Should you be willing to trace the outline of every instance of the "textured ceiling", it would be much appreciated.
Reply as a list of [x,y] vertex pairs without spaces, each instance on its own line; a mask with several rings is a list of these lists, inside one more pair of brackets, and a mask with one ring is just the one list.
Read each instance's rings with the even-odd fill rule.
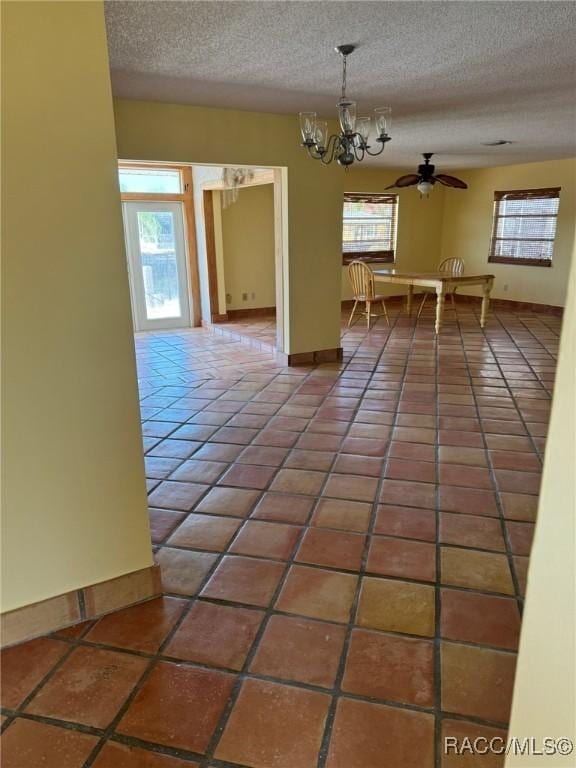
[[[332,50],[336,44],[352,42],[360,46],[349,59],[348,94],[357,100],[360,115],[381,104],[393,108],[392,141],[377,164],[399,167],[416,165],[420,151],[436,151],[436,163],[444,168],[484,166],[560,158],[576,155],[576,37],[576,3],[547,1],[463,2],[427,1],[388,2],[306,1],[219,2],[114,0],[105,6],[114,93],[121,97],[290,114],[309,109],[333,117],[340,86],[340,57]],[[480,143],[500,139],[513,140],[513,145],[487,148]]]

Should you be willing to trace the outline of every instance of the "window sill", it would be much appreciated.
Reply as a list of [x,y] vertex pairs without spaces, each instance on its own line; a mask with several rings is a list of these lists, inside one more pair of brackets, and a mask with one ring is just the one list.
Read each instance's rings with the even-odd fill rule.
[[512,258],[488,257],[488,263],[536,267],[552,267],[552,260],[543,260],[541,261],[532,259]]
[[343,254],[342,263],[345,266],[349,265],[352,261],[361,261],[367,264],[374,263],[394,263],[395,259],[394,254],[386,253],[376,253],[372,254],[360,253],[346,253],[348,254]]

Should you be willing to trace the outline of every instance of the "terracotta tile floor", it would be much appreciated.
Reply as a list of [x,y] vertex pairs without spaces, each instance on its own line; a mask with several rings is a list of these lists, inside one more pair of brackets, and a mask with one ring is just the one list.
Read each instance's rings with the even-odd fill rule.
[[247,342],[252,347],[267,352],[273,351],[276,347],[276,321],[274,315],[267,315],[262,317],[242,318],[235,319],[224,323],[219,323],[213,326],[214,332],[225,336],[230,340]]
[[[553,316],[504,312],[493,314],[482,333],[473,305],[461,304],[456,315],[448,309],[440,340],[434,338],[431,312],[416,325],[391,305],[392,328],[379,324],[369,334],[361,324],[343,332],[344,363],[292,369],[279,368],[270,354],[204,329],[137,336],[152,534],[164,579],[165,596],[3,652],[4,768],[162,768],[250,766],[254,768],[449,768],[458,764],[442,754],[442,736],[502,735],[509,716],[527,560],[530,548],[561,321]],[[473,765],[502,766],[500,758],[489,756]]]

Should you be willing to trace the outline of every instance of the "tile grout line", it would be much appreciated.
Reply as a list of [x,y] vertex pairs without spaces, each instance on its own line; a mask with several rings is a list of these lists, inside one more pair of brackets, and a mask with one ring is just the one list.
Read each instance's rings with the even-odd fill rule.
[[[249,677],[256,679],[266,680],[286,685],[292,685],[299,688],[326,693],[338,697],[342,692],[339,687],[330,690],[313,686],[307,686],[307,684],[296,681],[288,681],[283,679],[279,679],[272,676],[260,675],[253,673],[249,673],[249,668],[251,660],[257,651],[261,640],[270,619],[272,615],[294,615],[292,614],[285,614],[279,611],[275,611],[272,607],[275,603],[289,572],[290,568],[296,565],[300,565],[304,567],[316,568],[337,571],[345,573],[356,573],[358,578],[355,599],[353,605],[354,609],[357,605],[358,599],[363,577],[371,574],[365,568],[367,557],[375,520],[375,515],[378,509],[379,497],[382,484],[386,478],[386,468],[388,464],[394,426],[398,417],[400,403],[403,389],[406,384],[406,378],[408,374],[408,368],[410,364],[409,352],[405,354],[404,370],[402,377],[400,388],[393,389],[397,393],[396,406],[394,412],[394,420],[392,424],[388,425],[390,435],[386,449],[386,455],[383,459],[379,479],[372,506],[373,506],[369,528],[364,534],[366,538],[362,562],[362,568],[358,571],[349,571],[345,569],[328,566],[323,566],[320,564],[309,563],[297,561],[295,559],[297,555],[300,544],[306,533],[313,528],[310,524],[316,508],[320,500],[324,498],[332,498],[323,496],[322,493],[326,486],[328,479],[333,472],[336,463],[339,456],[348,454],[342,454],[340,447],[332,453],[334,453],[330,466],[327,470],[321,470],[325,473],[321,489],[315,494],[308,497],[314,500],[307,517],[306,522],[301,525],[302,530],[298,539],[293,548],[290,559],[286,561],[282,561],[285,565],[283,576],[276,588],[275,593],[265,613],[266,614],[260,626],[259,633],[255,639],[250,650],[250,654],[247,658],[245,664],[246,669],[238,677],[243,679]],[[379,383],[382,380],[374,378],[378,375],[378,367],[383,356],[388,352],[387,348],[392,336],[392,330],[388,332],[385,344],[379,346],[380,352],[375,357],[370,349],[370,345],[367,343],[369,339],[369,334],[364,334],[355,347],[350,347],[351,351],[345,361],[340,367],[335,369],[339,372],[333,376],[327,376],[326,380],[331,382],[331,387],[329,391],[322,394],[323,400],[316,406],[314,406],[316,411],[321,407],[325,405],[325,401],[331,397],[342,398],[347,395],[336,394],[332,394],[335,387],[338,386],[338,381],[342,387],[341,379],[345,377],[346,371],[352,372],[357,370],[361,373],[361,369],[349,368],[354,365],[363,366],[370,366],[370,371],[368,377],[356,379],[352,376],[350,381],[354,382],[351,387],[357,389],[362,388],[362,394],[357,397],[349,396],[357,402],[353,410],[353,415],[347,420],[348,424],[347,430],[343,435],[339,435],[341,438],[340,446],[346,438],[354,424],[356,424],[355,418],[362,409],[362,404],[368,393],[371,385],[375,380]],[[144,672],[142,677],[148,676],[155,667],[159,661],[173,661],[175,657],[165,657],[162,652],[181,625],[184,619],[184,615],[188,613],[193,605],[200,600],[204,600],[207,602],[212,602],[211,597],[201,598],[200,593],[206,584],[211,579],[214,572],[223,558],[229,554],[237,554],[242,557],[253,557],[256,559],[264,559],[278,562],[273,558],[262,558],[256,555],[252,556],[239,553],[230,553],[229,549],[246,523],[252,518],[250,516],[240,518],[240,523],[238,528],[234,535],[229,541],[226,548],[222,552],[218,553],[212,566],[206,573],[198,590],[197,594],[190,596],[177,594],[175,596],[188,603],[183,609],[179,617],[168,634],[165,638],[155,655],[150,658],[150,663]],[[107,646],[104,644],[91,643],[90,641],[84,640],[84,636],[88,633],[93,625],[90,625],[84,629],[81,635],[77,638],[73,640],[68,640],[57,638],[57,634],[53,633],[50,637],[55,637],[61,641],[69,643],[71,647],[49,672],[31,692],[28,697],[24,700],[21,706],[26,706],[47,681],[48,677],[56,673],[57,670],[77,647],[98,647],[119,652],[131,653],[134,655],[141,655],[127,649],[121,649],[114,646]],[[435,377],[436,381],[435,386],[436,432],[437,437],[435,446],[436,458],[435,464],[436,472],[436,544],[437,550],[436,555],[438,560],[439,551],[440,547],[438,534],[439,518],[438,493],[439,482],[438,473],[440,465],[438,459],[439,441],[438,443],[439,419],[439,405],[438,401],[439,393],[438,383],[439,367],[439,341],[437,338],[436,343],[435,356],[437,361],[435,367]],[[264,426],[256,428],[257,432],[250,443],[241,445],[242,451],[252,444],[260,432],[270,427],[270,421],[278,417],[278,413],[298,392],[300,388],[310,377],[314,378],[314,372],[321,368],[322,364],[311,367],[306,374],[300,377],[300,379],[293,389],[288,391],[287,396],[283,402],[278,404],[277,410],[273,413],[269,414]],[[215,377],[196,380],[200,382],[195,387],[191,387],[189,383],[179,384],[181,385],[171,384],[162,385],[146,396],[153,397],[155,392],[161,392],[166,386],[179,386],[193,391],[198,388],[210,383],[212,381],[220,383],[227,382],[231,388],[240,383],[244,380],[246,376],[251,375],[252,370],[243,372],[241,377],[234,379],[227,377]],[[232,466],[236,465],[236,459],[231,462],[226,462],[227,467],[214,482],[207,484],[207,491],[198,498],[189,510],[183,512],[183,519],[163,538],[161,542],[155,545],[160,548],[166,545],[167,541],[185,521],[188,515],[193,513],[193,507],[199,504],[201,501],[213,487],[224,488],[233,488],[236,486],[220,486],[216,485],[217,480]],[[176,755],[177,752],[182,755],[183,759],[202,760],[202,765],[206,764],[210,759],[207,753],[199,758],[195,753],[174,749],[150,742],[133,739],[131,743],[141,742],[143,748],[147,748],[151,751],[163,752],[166,754],[172,754]],[[281,367],[277,369],[274,367],[275,372],[270,380],[260,390],[255,390],[251,397],[245,401],[237,401],[243,404],[237,411],[231,411],[228,419],[222,424],[217,426],[216,430],[211,434],[215,434],[220,429],[226,425],[243,411],[247,404],[251,403],[255,397],[269,386],[280,376],[289,376],[290,374],[286,372],[286,368]],[[516,400],[516,396],[513,392],[507,377],[500,364],[500,359],[493,349],[493,345],[486,336],[485,340],[495,361],[503,381],[507,390],[510,394],[515,407],[525,427],[524,419]],[[430,711],[428,709],[410,705],[404,705],[399,702],[390,701],[390,702],[380,699],[373,699],[369,697],[364,697],[354,694],[349,694],[350,698],[357,699],[355,700],[387,704],[400,709],[408,709],[414,711]],[[286,468],[285,465],[293,450],[296,450],[294,445],[287,448],[287,453],[280,465],[274,466],[274,470],[265,488],[261,489],[249,489],[241,487],[244,490],[258,490],[260,499],[270,490],[270,486],[281,469]],[[5,710],[8,714],[8,720],[4,724],[3,730],[14,721],[15,718],[19,716],[25,718],[42,722],[42,716],[37,716],[30,713],[9,710]],[[87,732],[92,727],[79,724],[74,724],[67,721],[60,721],[54,718],[45,718],[46,722],[52,722],[68,729]],[[130,705],[132,700],[136,695],[136,688],[140,689],[141,683],[144,684],[141,678],[132,691],[130,695],[121,708],[112,722],[119,721]],[[492,725],[496,727],[502,727],[502,724],[484,720],[468,716],[449,713],[450,718],[464,721],[465,722],[477,722],[481,724],[485,724]],[[462,328],[457,316],[456,321],[460,335],[460,344],[463,350],[466,361],[466,369],[469,380],[472,382],[468,359],[466,342],[462,335]],[[487,452],[486,440],[475,389],[473,382],[471,387],[475,405],[477,416],[480,422],[481,432],[485,450]],[[107,737],[106,734],[114,740],[120,741],[124,740],[127,744],[131,737],[126,737],[121,734],[108,734],[108,731],[113,728],[112,724],[102,733],[101,740],[103,744]],[[308,423],[303,430],[286,430],[292,431],[299,436],[314,431],[309,428],[312,421],[318,419],[323,420],[316,413],[313,417],[302,417],[307,419]],[[160,439],[161,442],[167,439],[171,439],[170,436],[175,431],[185,424],[190,423],[190,419],[205,410],[205,407],[194,413],[189,419],[184,422],[180,422],[176,428]],[[527,364],[534,373],[534,370],[528,361],[521,347],[518,346],[515,341],[511,337],[511,344],[524,358]],[[342,652],[340,662],[342,675],[344,668],[348,649],[347,645]],[[492,467],[490,473],[492,483],[496,490],[496,497],[499,498],[495,477],[493,473],[494,468]],[[417,335],[417,323],[412,330],[412,340],[410,344],[410,350],[413,346]],[[348,623],[347,628],[348,639],[351,634],[352,628],[355,626],[353,617]],[[399,324],[400,316],[396,314],[395,319],[394,330],[397,328],[402,331],[403,326]],[[204,668],[199,664],[175,659],[182,664]],[[435,590],[437,591],[441,587],[439,570],[436,577]],[[179,467],[194,456],[194,454],[200,448],[196,448],[193,454],[182,460],[178,465]],[[191,548],[174,546],[173,549],[180,549],[188,551],[198,551]],[[515,653],[511,650],[494,647],[494,650],[510,653]],[[216,761],[218,765],[225,766],[237,764],[229,763],[222,761]],[[501,525],[504,520],[500,506],[498,506]],[[383,577],[393,579],[396,577],[388,577],[384,574],[374,574],[375,577]],[[368,354],[362,355],[362,347],[366,344]],[[218,397],[208,401],[207,407],[219,399],[220,395]],[[222,601],[215,598],[214,602],[218,604],[229,604],[225,601]],[[398,357],[399,352],[394,349],[390,352],[394,357]],[[390,401],[382,397],[382,403],[385,407]],[[460,547],[464,550],[470,549],[478,551],[486,551],[475,548]],[[476,644],[463,641],[454,641],[461,642],[466,645],[476,646]],[[511,573],[513,580],[515,577],[515,570],[510,566]],[[174,399],[173,404],[187,395],[183,395]],[[534,441],[529,430],[525,430],[530,435],[533,446],[536,448]],[[206,441],[201,441],[204,445],[211,444],[209,437]],[[231,604],[237,607],[244,605],[233,601]],[[303,617],[316,621],[323,621],[322,619],[318,619],[311,617]],[[208,550],[199,550],[209,554],[216,554]],[[93,729],[90,732],[100,735],[97,729]],[[541,342],[535,337],[541,348],[545,349]],[[493,647],[483,644],[478,644],[478,647]],[[386,538],[404,538],[406,537],[386,536]],[[470,588],[471,592],[478,593],[479,590]],[[436,627],[436,635],[435,639],[439,639],[438,630]],[[453,587],[447,586],[447,588],[462,589],[468,588]],[[345,405],[335,405],[336,409],[340,407],[345,408]],[[246,606],[254,609],[258,611],[258,607],[252,606]],[[439,619],[438,611],[436,614],[436,623]],[[410,580],[398,577],[399,580],[406,581]],[[536,379],[540,382],[539,376],[535,373]],[[508,547],[509,543],[505,537],[506,546]],[[335,420],[328,417],[324,417],[330,421]],[[485,550],[493,554],[494,550]],[[174,593],[162,593],[170,596]],[[206,665],[209,670],[215,668]],[[229,391],[222,387],[222,392]],[[175,457],[157,457],[160,458],[177,458]],[[85,762],[86,767],[92,763]],[[358,385],[359,382],[363,382],[360,388]],[[242,683],[237,681],[238,688]],[[404,632],[397,634],[406,636]],[[149,658],[144,654],[140,654],[145,658]],[[418,583],[423,583],[417,580],[412,580]],[[301,494],[306,498],[308,494]],[[329,740],[329,736],[326,745],[328,747]],[[316,433],[319,434],[332,434],[330,433]],[[506,329],[505,334],[510,335]],[[294,525],[291,523],[283,523],[289,525]],[[500,594],[490,592],[487,594]],[[397,362],[392,365],[397,367]],[[540,455],[537,450],[535,455]],[[213,758],[210,765],[214,764]],[[264,363],[258,367],[261,369]],[[390,391],[385,388],[382,391]],[[335,421],[341,421],[337,417]],[[154,445],[150,450],[154,451]],[[230,670],[236,674],[237,671]],[[333,703],[335,707],[336,698]],[[532,333],[529,329],[527,333]],[[252,371],[256,375],[257,371]],[[219,445],[215,441],[214,445]],[[248,467],[253,465],[244,465]],[[311,472],[316,470],[307,470]],[[354,472],[348,473],[354,475]],[[342,529],[333,529],[337,531]],[[400,340],[404,340],[402,336]],[[234,384],[230,383],[234,380]],[[278,428],[282,431],[282,427]],[[162,482],[161,478],[158,482]],[[286,491],[285,493],[293,493]],[[421,374],[414,374],[417,376]],[[170,479],[168,477],[163,479]],[[428,584],[430,582],[423,582]],[[175,468],[172,472],[176,471]],[[440,716],[442,715],[440,710]]]
[[[354,596],[350,609],[345,638],[334,687],[336,694],[332,700],[327,714],[324,731],[319,750],[317,768],[325,768],[332,736],[338,703],[340,699],[339,695],[343,693],[342,686],[353,631],[356,626],[356,620],[360,597],[366,572],[366,568],[374,527],[378,512],[382,487],[386,477],[386,472],[392,440],[394,426],[398,415],[409,357],[406,352],[404,368],[400,385],[397,391],[392,425],[388,426],[389,436],[375,493],[368,527]],[[392,338],[400,317],[399,312],[393,326],[389,328],[385,343],[376,359],[364,391],[369,391],[369,384],[374,381],[374,376]],[[410,349],[412,346],[415,334],[415,325],[411,335]]]
[[[296,557],[307,530],[310,530],[310,523],[319,500],[323,498],[322,493],[328,482],[331,471],[327,470],[322,484],[308,514],[307,523],[303,526],[290,558],[287,563],[284,573],[266,610],[265,615],[243,665],[242,671],[225,710],[215,730],[203,764],[207,766],[216,751],[240,693],[245,676],[247,676],[254,657],[260,645],[260,642],[269,623],[271,616],[275,613],[274,608],[291,571],[295,564],[306,567],[310,564],[296,562]],[[307,375],[295,391],[297,391],[320,366],[316,366]],[[352,426],[355,420],[350,419],[346,431],[341,437],[341,445]],[[339,380],[350,363],[341,365],[341,371],[334,379]],[[337,459],[340,454],[339,450],[334,452],[330,469],[336,464]],[[354,410],[355,414],[360,408],[362,397],[359,397],[357,406]],[[283,684],[290,684],[296,681],[281,680]],[[366,391],[368,385],[366,382],[362,389]],[[288,453],[283,462],[287,461],[290,454]],[[307,427],[301,434],[308,431],[309,423]],[[306,617],[310,620],[317,620],[312,617]],[[333,383],[329,391],[333,391]],[[341,654],[345,654],[344,647]]]
[[[435,357],[435,374],[434,378],[435,396],[435,424],[436,428],[435,459],[436,482],[435,493],[435,555],[436,577],[434,588],[434,603],[435,609],[434,624],[434,702],[436,713],[434,724],[434,768],[441,768],[443,758],[441,746],[443,713],[442,708],[442,637],[441,614],[442,553],[440,527],[441,508],[440,493],[440,449],[439,445],[440,435],[439,391],[440,357],[440,341],[438,333],[435,339],[434,353]],[[458,315],[455,309],[456,323],[460,329]]]
[[[541,452],[535,442],[532,433],[527,427],[527,423],[522,412],[517,403],[517,398],[509,383],[507,378],[502,369],[498,355],[495,352],[492,344],[488,336],[486,336],[486,342],[495,361],[495,365],[497,366],[506,388],[513,403],[520,420],[525,430],[527,436],[533,448],[534,453],[539,457],[542,465]],[[517,346],[509,332],[506,331],[512,343],[518,350],[524,359],[526,364],[530,369],[535,378],[542,386],[541,382],[521,348]],[[546,399],[547,402],[552,401],[549,395]],[[547,392],[546,388],[542,388]]]
[[[514,561],[514,556],[508,531],[507,520],[501,498],[501,491],[495,473],[491,458],[488,451],[489,463],[488,467],[500,521],[503,538],[505,543],[507,560],[514,589],[514,594],[521,618],[523,614],[524,600],[516,571],[516,567]],[[492,345],[487,336],[486,341],[507,389],[512,399],[515,408],[534,448],[534,452],[538,453],[534,442],[519,410],[513,393],[511,390],[507,379],[503,372],[498,359],[494,352]],[[482,419],[479,416],[479,420],[483,442],[487,446],[486,436]]]
[[[225,556],[227,551],[243,527],[241,524],[234,535],[228,543],[227,548],[215,561],[209,572],[207,573],[203,582],[199,587],[196,595],[192,597],[189,601],[188,607],[183,612],[178,623],[174,626],[172,631],[162,644],[159,650],[159,653],[166,647],[186,616],[190,611],[192,607],[197,601],[203,588],[208,582]],[[239,692],[242,680],[239,676],[227,705],[227,708],[222,716],[224,719],[228,708],[228,718],[234,705]],[[289,400],[291,395],[298,390],[315,369],[312,369],[309,373],[302,377],[302,379],[287,398],[282,402],[274,415],[279,411],[284,403]],[[287,563],[283,577],[278,584],[275,594],[272,599],[274,603],[290,570]],[[222,723],[219,723],[214,732],[212,737],[212,741],[217,738],[220,729],[222,733],[226,722]],[[217,745],[217,739],[214,744],[210,744],[208,749],[206,755],[210,755]],[[277,375],[284,375],[278,372],[272,379],[263,389],[265,389],[275,379]],[[269,486],[271,484],[274,478],[280,470],[278,468],[276,472],[271,478],[268,484]],[[261,633],[263,634],[266,622],[263,621],[260,628]],[[253,644],[254,653],[259,641],[257,637]],[[306,528],[303,526],[300,538],[298,544],[304,535]],[[201,498],[197,499],[195,503],[196,504],[207,494],[204,494]],[[312,515],[312,508],[311,508],[308,519],[310,519]],[[296,551],[296,545],[293,550],[293,558]],[[326,472],[325,482],[327,482],[328,474]],[[272,416],[265,422],[268,424],[272,417]],[[336,453],[333,460],[334,463],[336,460]],[[84,768],[89,768],[88,762]],[[288,457],[289,452],[284,460],[285,462]],[[243,518],[245,522],[249,518]],[[173,532],[175,532],[179,526],[177,526]],[[249,663],[247,658],[245,665]],[[205,758],[210,760],[209,756]],[[253,439],[257,438],[256,434]],[[215,430],[214,434],[219,430]],[[235,415],[234,413],[231,418]],[[189,514],[191,510],[187,513]]]
[[[471,380],[471,389],[477,415],[477,419],[480,427],[480,433],[487,459],[487,465],[498,514],[498,518],[503,539],[505,547],[505,551],[508,567],[514,590],[514,597],[520,613],[520,619],[522,616],[522,599],[520,593],[507,531],[506,522],[503,512],[498,485],[495,477],[483,423],[478,404],[476,392]],[[486,343],[497,365],[497,358],[487,337],[486,336]],[[507,385],[507,381],[499,365],[498,369],[503,380]]]

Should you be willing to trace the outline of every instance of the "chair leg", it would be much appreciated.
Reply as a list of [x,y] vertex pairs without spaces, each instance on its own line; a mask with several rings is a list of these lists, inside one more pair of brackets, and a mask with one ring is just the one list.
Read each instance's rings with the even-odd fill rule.
[[348,327],[350,327],[350,326],[356,310],[358,302],[358,300],[356,299],[351,313],[349,319],[348,323]]
[[418,320],[422,312],[428,296],[428,293],[425,292],[420,306],[417,314],[417,318]]
[[371,307],[371,303],[370,301],[366,301],[366,311],[367,325],[367,329],[370,330]]
[[385,315],[388,326],[390,326],[390,322],[389,318],[385,304],[385,301],[383,300],[382,299],[381,303],[384,314]]

